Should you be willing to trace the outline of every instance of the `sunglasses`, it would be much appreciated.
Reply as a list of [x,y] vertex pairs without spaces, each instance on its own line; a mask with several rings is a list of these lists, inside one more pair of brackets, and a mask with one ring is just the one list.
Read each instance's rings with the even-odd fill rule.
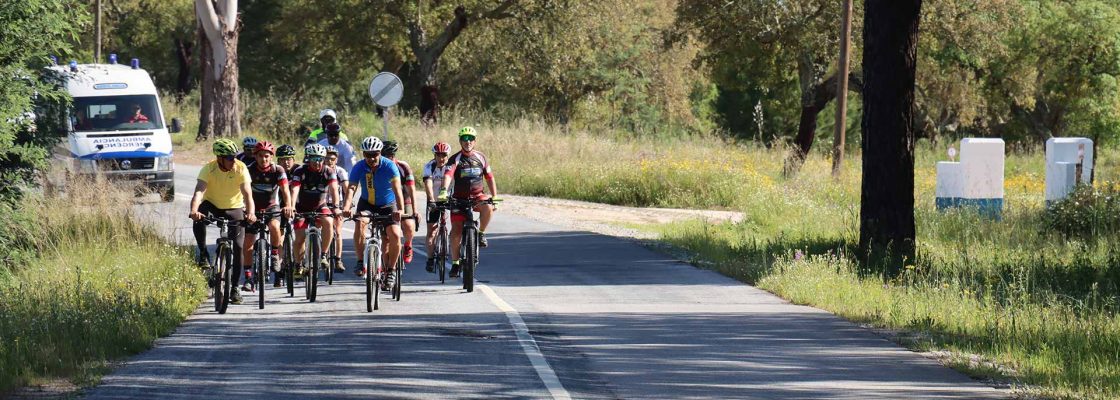
[[218,156],[219,159],[225,161],[233,161],[235,158],[235,156],[234,156],[230,155],[232,156]]
[[306,160],[308,162],[322,162],[324,158],[322,157],[316,156],[312,156],[314,157],[307,157]]
[[441,152],[439,153],[435,153],[435,157],[447,157],[448,155],[448,153]]
[[379,157],[381,154],[380,150],[375,152],[363,152],[363,156],[366,157]]
[[460,141],[471,142],[475,141],[476,138],[473,136],[461,136],[459,139]]

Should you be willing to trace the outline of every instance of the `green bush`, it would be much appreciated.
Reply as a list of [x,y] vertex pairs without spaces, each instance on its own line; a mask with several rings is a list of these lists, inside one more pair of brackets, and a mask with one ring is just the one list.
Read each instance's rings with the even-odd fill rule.
[[1107,183],[1098,187],[1090,185],[1078,185],[1067,198],[1055,202],[1048,207],[1044,219],[1046,228],[1058,231],[1068,236],[1084,238],[1093,238],[1105,235],[1115,235],[1120,227],[1120,186],[1114,183]]

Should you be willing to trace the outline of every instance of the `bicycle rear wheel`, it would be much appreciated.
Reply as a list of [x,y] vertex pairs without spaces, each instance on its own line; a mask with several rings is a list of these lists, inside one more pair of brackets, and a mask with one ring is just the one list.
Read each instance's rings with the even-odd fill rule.
[[477,232],[473,229],[467,229],[464,233],[464,242],[466,246],[464,253],[465,257],[461,260],[461,264],[463,280],[463,287],[468,293],[473,292],[474,286],[474,269],[477,253]]
[[270,264],[271,257],[269,250],[270,246],[267,239],[262,237],[265,235],[262,233],[256,242],[254,250],[255,262],[256,286],[258,293],[258,301],[259,309],[264,309],[265,299],[265,278],[267,273],[271,271]]

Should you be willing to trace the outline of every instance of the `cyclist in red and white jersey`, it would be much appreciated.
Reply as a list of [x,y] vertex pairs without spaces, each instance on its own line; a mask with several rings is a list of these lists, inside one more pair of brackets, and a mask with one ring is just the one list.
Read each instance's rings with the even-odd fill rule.
[[423,168],[422,177],[428,201],[426,213],[426,221],[427,225],[426,242],[429,253],[426,264],[426,269],[429,273],[434,271],[434,259],[431,254],[433,248],[437,226],[442,213],[435,206],[436,196],[443,187],[444,177],[448,167],[447,163],[450,147],[447,143],[439,142],[432,147],[433,157]]
[[396,154],[399,148],[399,144],[394,141],[384,141],[383,155],[394,162],[399,170],[403,197],[404,207],[403,214],[405,217],[401,222],[403,233],[403,259],[404,263],[410,263],[413,258],[413,254],[412,241],[416,232],[418,219],[415,208],[415,178],[411,166],[406,162],[397,158]]

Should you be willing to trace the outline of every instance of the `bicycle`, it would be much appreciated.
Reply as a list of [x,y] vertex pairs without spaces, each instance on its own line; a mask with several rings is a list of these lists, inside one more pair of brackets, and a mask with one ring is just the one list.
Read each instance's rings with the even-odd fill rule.
[[228,225],[233,221],[224,217],[206,215],[200,222],[206,225],[217,225],[219,233],[216,243],[217,252],[213,260],[207,280],[213,291],[215,310],[220,314],[225,314],[228,308],[232,286],[232,276],[231,278],[233,259],[233,239],[228,237]]
[[[334,235],[328,246],[328,259],[329,265],[325,272],[325,279],[329,285],[333,285],[333,279],[336,271],[341,262],[341,250],[336,256],[335,251],[336,241],[340,240],[339,235]],[[335,213],[340,213],[339,208],[333,205],[328,205],[328,208]]]
[[437,228],[437,233],[434,239],[433,248],[429,249],[430,255],[434,260],[434,266],[433,273],[436,273],[439,277],[441,284],[445,283],[446,273],[446,264],[449,260],[450,250],[449,226],[447,223],[447,218],[446,211],[449,210],[446,200],[441,202],[435,202],[433,207],[438,211],[440,216]]
[[[378,293],[383,282],[381,247],[386,227],[393,222],[392,217],[387,215],[377,215],[368,211],[362,211],[347,220],[352,221],[361,218],[369,218],[367,226],[368,232],[365,242],[366,246],[363,254],[363,267],[365,271],[366,300],[367,312],[379,309]],[[398,256],[398,272],[403,266],[403,260]],[[394,297],[399,301],[399,294],[394,293]]]
[[479,263],[479,238],[478,233],[479,229],[478,222],[475,218],[473,208],[480,204],[494,205],[497,201],[493,199],[482,200],[449,198],[448,203],[449,209],[463,212],[465,218],[462,231],[460,253],[460,264],[462,269],[463,287],[468,293],[473,292],[476,268]]
[[305,248],[304,255],[303,264],[306,269],[305,282],[305,298],[311,302],[316,302],[317,293],[319,262],[322,256],[321,247],[321,234],[317,224],[319,216],[331,216],[332,214],[313,211],[309,212],[297,213],[297,217],[308,221],[308,225],[304,244]]
[[271,239],[269,222],[281,214],[277,211],[257,211],[258,222],[249,227],[258,236],[254,242],[253,259],[253,267],[256,278],[256,288],[258,292],[258,297],[259,309],[264,309],[265,298],[264,294],[265,290],[265,277],[272,271],[271,243]]
[[[283,232],[282,263],[282,272],[286,285],[286,289],[289,297],[294,297],[294,283],[295,271],[293,235],[292,221],[287,218],[282,218],[281,227]],[[279,275],[275,279],[281,279]]]

